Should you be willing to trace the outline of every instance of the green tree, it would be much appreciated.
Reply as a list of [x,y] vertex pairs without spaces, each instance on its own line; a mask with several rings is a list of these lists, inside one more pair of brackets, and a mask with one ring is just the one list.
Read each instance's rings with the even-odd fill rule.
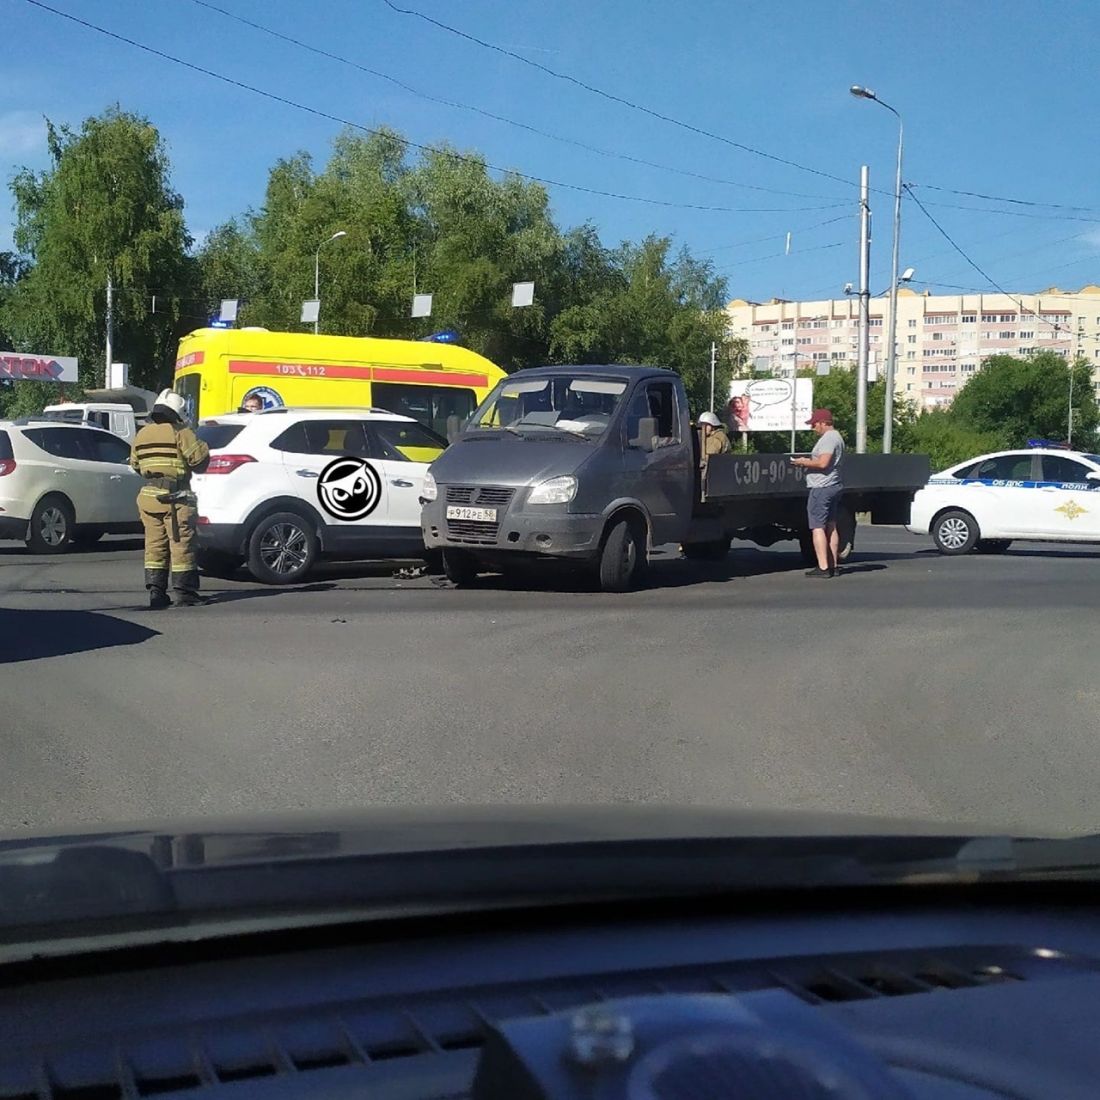
[[115,285],[115,359],[132,363],[134,381],[151,386],[168,377],[181,327],[179,302],[187,295],[193,271],[186,252],[191,242],[184,225],[182,199],[170,186],[168,157],[157,130],[142,117],[113,108],[84,122],[79,131],[46,123],[51,166],[43,172],[19,171],[12,183],[17,219],[14,243],[32,267],[16,285],[5,310],[5,326],[18,347],[80,358],[82,385],[101,382],[104,369],[106,284],[110,275]]
[[[442,147],[412,159],[400,135],[343,133],[321,172],[304,153],[278,162],[270,172],[262,208],[213,231],[199,251],[200,284],[208,309],[227,296],[242,299],[241,323],[298,331],[300,302],[312,295],[315,250],[338,230],[347,236],[324,246],[321,261],[321,330],[346,334],[418,338],[443,328],[456,328],[465,343],[508,370],[548,362],[645,362],[674,368],[683,374],[697,412],[709,401],[711,342],[717,345],[716,392],[724,395],[733,367],[748,355],[743,341],[729,339],[724,311],[725,287],[709,266],[683,251],[673,258],[667,239],[605,248],[591,224],[561,232],[553,219],[545,189],[514,176],[494,180],[481,158]],[[517,309],[510,306],[513,282],[535,281],[535,305]],[[434,295],[430,319],[411,319],[410,304],[415,291]]]
[[1023,359],[1004,355],[990,356],[959,391],[950,407],[950,417],[953,422],[995,440],[999,449],[1024,445],[1029,438],[1067,439],[1070,403],[1070,378],[1073,374],[1074,441],[1084,444],[1094,439],[1100,416],[1094,394],[1090,366],[1083,360],[1070,364],[1054,351],[1044,351]]
[[684,249],[670,262],[668,238],[649,237],[639,245],[625,244],[609,256],[610,270],[602,285],[590,296],[563,310],[551,324],[551,357],[558,362],[624,362],[669,367],[682,374],[694,414],[709,407],[711,344],[718,351],[715,381],[716,404],[724,404],[720,395],[727,393],[735,362],[744,355],[743,343],[730,338],[727,318],[722,307],[725,296],[725,282],[714,275],[709,262],[696,260]]
[[1001,440],[994,434],[980,432],[959,422],[951,409],[933,409],[925,411],[912,425],[911,451],[929,455],[932,470],[936,473],[968,458],[1002,449]]

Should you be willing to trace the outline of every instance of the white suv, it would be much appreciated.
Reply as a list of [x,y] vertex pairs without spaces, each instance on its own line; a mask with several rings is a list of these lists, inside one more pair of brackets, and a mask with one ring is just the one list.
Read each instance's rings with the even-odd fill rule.
[[51,419],[28,418],[15,421],[0,421],[0,539],[21,539],[35,553],[59,553],[72,545],[91,544],[107,533],[136,534],[142,530],[136,502],[143,479],[129,467],[130,445],[112,433],[98,428],[61,424]]
[[285,584],[302,580],[320,557],[344,559],[421,558],[425,555],[420,523],[420,495],[427,466],[447,447],[446,441],[413,419],[384,411],[346,408],[277,408],[253,414],[230,414],[201,422],[196,433],[209,445],[211,458],[204,471],[191,479],[198,501],[199,563],[204,572],[225,577],[245,562],[253,576],[266,584]]

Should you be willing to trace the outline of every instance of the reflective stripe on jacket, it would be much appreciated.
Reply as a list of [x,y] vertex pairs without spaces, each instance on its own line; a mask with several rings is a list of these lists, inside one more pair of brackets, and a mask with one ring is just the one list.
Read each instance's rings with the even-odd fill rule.
[[132,443],[130,466],[143,477],[149,479],[168,479],[175,483],[172,488],[185,489],[189,487],[191,470],[201,465],[208,458],[209,450],[207,444],[198,438],[189,427],[165,423],[150,423],[139,430]]

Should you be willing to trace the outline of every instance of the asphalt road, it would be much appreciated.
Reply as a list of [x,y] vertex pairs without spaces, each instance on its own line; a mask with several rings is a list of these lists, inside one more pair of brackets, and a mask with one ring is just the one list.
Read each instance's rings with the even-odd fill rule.
[[473,590],[443,589],[426,579],[395,580],[391,567],[334,565],[298,589],[268,588],[247,582],[206,582],[218,601],[204,608],[145,611],[139,543],[118,539],[63,557],[31,557],[17,544],[0,542],[0,829],[43,832],[78,824],[383,804],[649,802],[825,810],[995,822],[1009,827],[1100,829],[1100,657],[1095,626],[1100,608],[1100,550],[1017,545],[1004,556],[945,558],[900,529],[861,530],[858,551],[844,577],[807,581],[789,544],[770,551],[738,548],[722,566],[696,566],[666,554],[645,591],[609,597],[562,577],[533,588],[486,578]]

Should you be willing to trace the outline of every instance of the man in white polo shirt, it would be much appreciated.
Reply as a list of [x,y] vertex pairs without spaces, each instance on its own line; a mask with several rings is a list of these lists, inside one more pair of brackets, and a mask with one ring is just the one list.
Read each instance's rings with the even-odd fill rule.
[[845,447],[842,435],[833,427],[833,415],[829,409],[815,409],[808,423],[818,437],[809,457],[792,457],[792,464],[807,468],[806,480],[808,488],[807,513],[818,565],[805,573],[809,578],[826,579],[838,574],[839,540],[836,520],[840,501],[843,491],[842,466]]

